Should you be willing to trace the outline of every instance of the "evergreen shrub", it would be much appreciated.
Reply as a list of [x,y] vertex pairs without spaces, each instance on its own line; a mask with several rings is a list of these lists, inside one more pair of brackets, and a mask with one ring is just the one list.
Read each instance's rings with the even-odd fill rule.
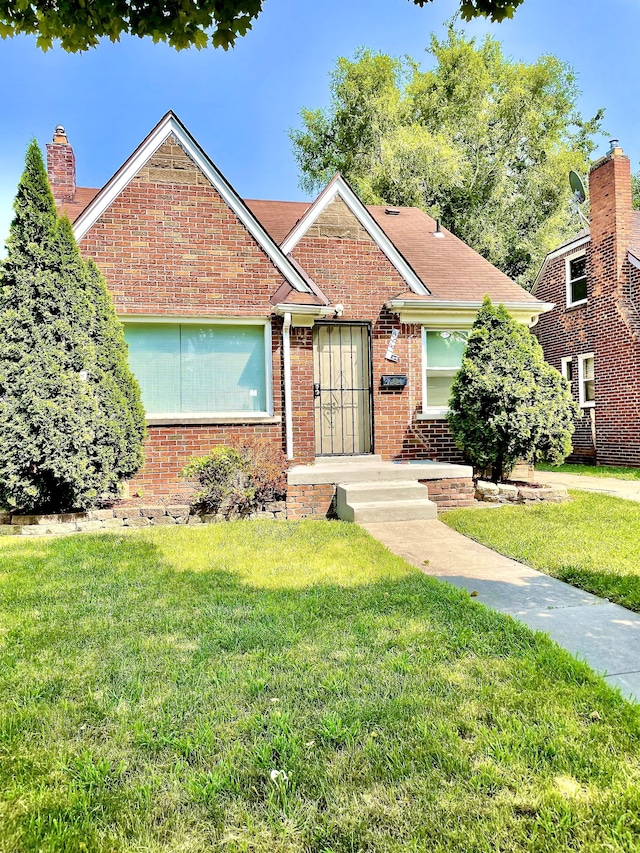
[[493,482],[506,478],[520,457],[532,463],[544,458],[552,464],[560,464],[571,451],[571,437],[579,410],[572,398],[569,383],[544,358],[541,346],[528,329],[513,319],[503,305],[494,306],[486,296],[469,335],[461,366],[454,379],[449,404],[448,422],[457,445],[462,449],[467,459],[480,471],[490,469]]

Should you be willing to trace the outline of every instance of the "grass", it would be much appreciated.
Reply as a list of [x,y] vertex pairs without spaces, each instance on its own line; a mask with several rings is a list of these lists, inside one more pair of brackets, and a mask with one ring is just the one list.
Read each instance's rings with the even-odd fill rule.
[[391,554],[356,526],[338,523],[241,522],[202,527],[77,536],[54,540],[0,539],[0,850],[75,853],[137,851],[264,851],[284,853],[567,851],[637,851],[640,834],[640,707],[629,704],[584,665],[540,635],[473,602],[465,593],[425,576]]
[[463,510],[453,510],[443,515],[443,521],[458,531],[499,552],[571,584],[620,604],[640,613],[640,504],[606,495],[572,491],[570,503]]
[[553,466],[543,462],[537,462],[535,467],[537,471],[543,471],[574,474],[597,477],[609,477],[624,480],[640,480],[640,468],[636,467],[626,467],[564,463],[558,466]]

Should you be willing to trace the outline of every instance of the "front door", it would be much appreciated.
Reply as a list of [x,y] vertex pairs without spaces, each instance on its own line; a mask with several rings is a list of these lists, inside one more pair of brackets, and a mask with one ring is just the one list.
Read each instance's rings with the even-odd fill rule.
[[372,441],[370,360],[370,334],[368,325],[326,324],[315,324],[313,331],[314,384],[315,455],[349,455],[370,453]]

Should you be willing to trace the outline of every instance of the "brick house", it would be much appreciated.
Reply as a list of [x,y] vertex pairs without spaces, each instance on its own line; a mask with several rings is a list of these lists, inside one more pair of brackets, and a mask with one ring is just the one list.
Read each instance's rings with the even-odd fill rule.
[[460,360],[466,334],[485,294],[504,304],[518,320],[531,326],[548,306],[524,290],[419,209],[364,206],[343,178],[337,174],[313,203],[242,200],[173,113],[168,113],[101,190],[76,187],[74,153],[61,127],[47,147],[48,174],[59,209],[69,214],[82,254],[94,258],[106,277],[129,344],[131,365],[140,382],[149,425],[145,468],[132,483],[149,495],[173,494],[183,486],[180,473],[187,460],[234,436],[268,436],[294,463],[313,463],[316,457],[376,454],[386,461],[432,460],[461,461],[444,420],[449,388]]
[[610,151],[594,164],[589,174],[590,225],[547,256],[538,276],[533,292],[539,299],[556,304],[553,310],[541,316],[536,330],[547,360],[569,379],[581,412],[574,437],[572,460],[615,465],[640,465],[640,212],[633,211],[630,161],[614,139]]

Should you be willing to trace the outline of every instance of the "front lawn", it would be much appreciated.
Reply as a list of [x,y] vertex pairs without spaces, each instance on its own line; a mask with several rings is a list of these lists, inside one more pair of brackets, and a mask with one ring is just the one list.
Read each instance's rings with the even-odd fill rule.
[[640,834],[640,708],[627,703],[600,678],[544,637],[472,601],[465,593],[427,577],[388,552],[354,524],[239,522],[202,527],[160,528],[125,534],[84,535],[56,540],[0,540],[0,850],[54,852],[264,851],[279,853],[570,851],[637,851]]
[[565,473],[574,474],[604,478],[609,477],[624,480],[636,480],[640,479],[640,468],[636,467],[626,467],[595,465],[565,463],[555,466],[542,462],[537,462],[535,467],[536,471]]
[[464,510],[452,510],[441,517],[443,521],[458,531],[507,556],[525,563],[539,570],[640,613],[640,504],[605,495],[571,491],[572,500],[568,503]]

